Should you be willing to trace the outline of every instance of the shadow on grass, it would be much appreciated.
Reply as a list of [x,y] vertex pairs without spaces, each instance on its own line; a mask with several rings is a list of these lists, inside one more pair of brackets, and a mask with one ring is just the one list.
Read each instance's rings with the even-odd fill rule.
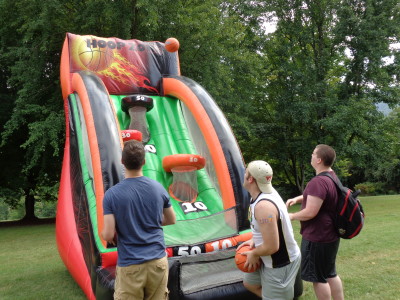
[[56,217],[50,218],[38,218],[34,217],[36,218],[25,219],[25,218],[19,220],[5,221],[0,221],[0,228],[4,227],[21,226],[30,226],[46,224],[55,224]]

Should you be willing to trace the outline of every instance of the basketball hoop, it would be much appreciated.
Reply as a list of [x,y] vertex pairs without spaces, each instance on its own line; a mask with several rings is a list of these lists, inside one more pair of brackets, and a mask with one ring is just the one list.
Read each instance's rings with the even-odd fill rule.
[[199,155],[185,154],[177,154],[164,157],[162,164],[165,171],[172,172],[173,176],[173,183],[169,187],[169,192],[172,198],[178,201],[183,202],[187,202],[192,203],[196,201],[198,193],[197,176],[196,171],[205,167],[205,158]]
[[121,105],[122,110],[130,115],[131,121],[128,129],[140,131],[142,134],[142,139],[143,143],[147,143],[150,139],[150,135],[147,124],[146,119],[146,113],[153,108],[153,100],[151,97],[140,95],[135,95],[131,96],[123,97]]

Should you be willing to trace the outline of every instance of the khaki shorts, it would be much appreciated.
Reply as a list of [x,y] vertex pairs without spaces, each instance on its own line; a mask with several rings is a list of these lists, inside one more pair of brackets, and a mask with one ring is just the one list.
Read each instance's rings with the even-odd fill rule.
[[168,290],[167,286],[168,280],[168,264],[167,257],[163,258],[150,261],[141,264],[128,266],[126,267],[116,267],[116,274],[114,298],[116,300],[123,300],[127,299],[132,300],[168,300]]

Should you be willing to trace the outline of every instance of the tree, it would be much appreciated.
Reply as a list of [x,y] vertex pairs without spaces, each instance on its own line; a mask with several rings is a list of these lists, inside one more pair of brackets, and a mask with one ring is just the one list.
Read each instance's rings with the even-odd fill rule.
[[7,178],[2,183],[2,195],[11,206],[15,206],[21,197],[25,197],[26,214],[25,218],[30,219],[34,218],[33,210],[38,186],[55,186],[59,174],[54,174],[54,170],[59,170],[60,142],[63,138],[62,103],[59,88],[55,88],[56,76],[58,69],[59,51],[56,43],[52,43],[51,35],[55,32],[53,25],[57,28],[56,23],[52,17],[53,2],[42,3],[38,1],[1,1],[0,8],[1,20],[11,20],[6,24],[2,25],[0,38],[2,66],[6,69],[5,88],[6,101],[2,102],[2,107],[13,105],[10,113],[3,115],[8,117],[1,135],[3,155],[1,172],[2,178]]
[[[387,153],[385,136],[380,133],[383,115],[377,111],[375,104],[379,102],[385,102],[391,105],[398,104],[398,61],[385,65],[383,60],[394,53],[389,44],[398,40],[399,9],[395,1],[384,1],[378,5],[373,1],[285,1],[277,0],[267,2],[266,10],[274,15],[277,20],[277,30],[272,34],[266,36],[263,51],[268,72],[266,79],[266,96],[261,100],[253,104],[256,108],[251,118],[255,120],[257,133],[253,141],[254,149],[259,149],[258,155],[273,161],[278,170],[283,170],[278,179],[298,189],[292,193],[302,192],[306,182],[313,174],[309,165],[310,155],[314,147],[320,143],[330,144],[337,150],[339,171],[340,175],[354,175],[343,182],[360,182],[365,179],[367,166],[379,164]],[[262,140],[264,147],[256,148]],[[372,30],[379,27],[379,31]]]
[[249,61],[255,68],[259,65],[252,54],[251,43],[245,38],[252,30],[245,26],[246,14],[241,9],[240,1],[199,0],[195,1],[139,0],[134,1],[122,0],[117,1],[95,0],[77,1],[1,0],[0,5],[0,55],[2,83],[0,109],[3,113],[0,125],[2,129],[1,135],[0,172],[1,183],[0,196],[12,206],[17,204],[21,197],[25,199],[26,209],[26,218],[34,218],[34,202],[42,199],[55,201],[60,172],[65,129],[63,105],[59,80],[59,69],[60,55],[65,33],[88,34],[107,37],[115,36],[124,39],[157,40],[162,41],[171,36],[177,37],[181,42],[182,73],[200,83],[235,117],[234,113],[240,111],[240,106],[231,103],[242,103],[236,99],[252,97],[251,88],[245,89],[245,85],[251,85],[254,76],[244,76],[245,80],[238,75],[252,72]]
[[[33,218],[34,201],[50,200],[55,202],[60,173],[65,128],[63,106],[59,78],[60,53],[66,32],[130,39],[165,41],[170,36],[176,37],[181,42],[180,57],[182,74],[199,82],[215,99],[226,115],[237,137],[246,160],[257,158],[270,160],[276,171],[275,182],[301,191],[306,181],[312,174],[308,166],[310,154],[316,143],[329,143],[337,149],[340,160],[338,164],[342,173],[349,175],[349,182],[359,182],[372,175],[365,171],[372,163],[375,168],[381,163],[388,150],[383,146],[394,136],[381,134],[383,115],[376,111],[375,103],[384,102],[394,107],[399,100],[399,53],[389,46],[399,40],[399,8],[394,0],[377,1],[277,0],[266,1],[232,0],[225,1],[217,0],[172,1],[164,0],[92,0],[78,1],[0,0],[0,183],[0,197],[15,206],[22,197],[25,201],[27,218]],[[266,35],[263,29],[265,20],[277,19],[277,31]],[[393,62],[385,62],[385,58],[392,56]]]
[[390,149],[389,154],[382,161],[379,165],[367,169],[367,176],[375,179],[378,181],[385,183],[384,188],[388,191],[392,190],[398,193],[400,192],[400,137],[398,128],[400,127],[400,108],[396,108],[385,118],[385,122],[381,125],[385,129],[382,134],[386,135],[388,141],[385,145],[386,149]]

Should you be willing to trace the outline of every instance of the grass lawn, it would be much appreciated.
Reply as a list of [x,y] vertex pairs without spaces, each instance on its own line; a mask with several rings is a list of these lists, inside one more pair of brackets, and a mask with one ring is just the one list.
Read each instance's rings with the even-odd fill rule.
[[[365,227],[359,236],[352,240],[342,240],[341,242],[337,264],[337,270],[342,279],[344,284],[346,300],[391,300],[400,299],[400,195],[393,196],[382,196],[361,198],[367,216]],[[50,223],[45,225],[0,227],[0,234],[1,249],[0,254],[0,299],[4,300],[27,299],[85,299],[85,295],[69,274],[58,253],[55,238],[55,225]],[[315,299],[311,283],[304,282],[304,292],[300,300]],[[299,222],[293,222],[296,237],[300,243]],[[290,209],[294,211],[299,210],[299,205]]]
[[55,238],[55,224],[48,224],[44,225],[0,227],[0,243],[1,247],[0,256],[0,300],[45,299],[64,299],[69,300],[82,299],[86,299],[84,294],[80,288],[70,275],[60,257],[57,248]]
[[[362,231],[358,236],[351,240],[341,240],[337,262],[337,271],[342,280],[344,287],[346,300],[393,300],[400,299],[400,195],[390,196],[360,197],[366,216],[365,224]],[[315,299],[312,284],[304,281],[304,291],[301,299]],[[299,233],[299,222],[293,222],[295,234],[300,246],[301,237]],[[290,211],[295,211],[299,210],[299,206],[295,207]]]

